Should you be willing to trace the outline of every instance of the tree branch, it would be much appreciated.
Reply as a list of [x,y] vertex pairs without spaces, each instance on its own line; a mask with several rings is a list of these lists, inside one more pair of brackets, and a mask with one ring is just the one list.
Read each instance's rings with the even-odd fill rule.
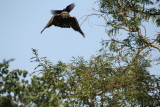
[[139,27],[137,32],[138,32],[139,39],[140,37],[147,45],[157,49],[160,50],[160,46],[157,45],[152,42],[149,41],[146,37],[142,35],[141,30]]

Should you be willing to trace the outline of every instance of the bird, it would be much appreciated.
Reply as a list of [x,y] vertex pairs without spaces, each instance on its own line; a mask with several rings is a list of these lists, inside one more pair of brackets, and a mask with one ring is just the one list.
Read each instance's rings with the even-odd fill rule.
[[53,25],[58,27],[65,28],[71,28],[75,30],[76,31],[77,31],[82,34],[82,35],[85,39],[85,36],[79,25],[78,21],[77,21],[76,17],[70,16],[70,14],[69,14],[71,11],[75,6],[75,4],[73,3],[67,6],[67,7],[62,10],[51,10],[52,15],[53,15],[47,24],[43,29],[41,32],[41,33],[47,28],[48,28]]

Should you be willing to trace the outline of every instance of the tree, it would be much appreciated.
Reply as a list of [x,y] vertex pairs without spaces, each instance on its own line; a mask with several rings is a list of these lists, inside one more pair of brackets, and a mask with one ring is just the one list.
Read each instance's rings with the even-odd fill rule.
[[[2,78],[11,77],[6,80],[2,79],[0,95],[9,97],[13,101],[17,104],[21,104],[21,106],[47,107],[54,106],[87,106],[91,107],[98,106],[143,106],[159,106],[160,99],[159,94],[160,90],[159,89],[160,83],[159,85],[160,78],[149,74],[147,68],[151,66],[149,60],[145,59],[146,55],[142,55],[139,59],[138,62],[128,66],[120,66],[117,64],[124,63],[128,64],[127,59],[134,53],[128,53],[128,56],[125,56],[126,61],[122,56],[115,56],[111,53],[107,53],[105,48],[100,50],[99,56],[93,56],[90,60],[86,61],[82,58],[74,58],[70,64],[66,64],[61,62],[61,61],[54,65],[48,60],[44,57],[40,58],[38,54],[37,50],[33,49],[34,56],[32,59],[33,62],[37,62],[38,64],[36,68],[34,73],[31,78],[30,83],[25,83],[20,81],[20,75],[17,75],[16,79],[19,78],[19,80],[15,82],[15,72],[6,70],[1,65],[1,71],[9,72],[1,75]],[[8,85],[7,81],[14,81]],[[116,61],[118,57],[121,62]],[[23,72],[23,74],[27,72]]]
[[12,102],[14,101],[18,103],[23,102],[23,98],[21,97],[23,97],[25,88],[28,82],[28,80],[25,80],[26,75],[27,77],[28,72],[23,70],[15,69],[17,70],[10,71],[8,70],[9,66],[9,63],[14,60],[13,59],[6,61],[5,59],[2,64],[1,62],[0,65],[0,106],[9,107],[16,107],[17,105]]
[[[128,32],[128,36],[123,42],[127,43],[126,45],[131,47],[132,49],[133,47],[134,46],[138,46],[139,50],[142,50],[149,47],[152,47],[157,49],[160,50],[159,41],[160,36],[159,32],[156,34],[154,34],[158,36],[152,41],[147,37],[148,35],[144,34],[142,34],[143,23],[146,22],[150,22],[150,20],[154,20],[152,21],[158,25],[156,26],[160,26],[159,19],[160,21],[160,16],[159,18],[160,13],[159,4],[159,0],[136,0],[132,1],[126,0],[99,0],[100,6],[100,13],[102,13],[101,15],[105,20],[107,24],[111,29],[107,32],[110,36],[116,34],[118,35],[118,32],[121,30],[127,31]],[[154,37],[154,35],[149,35],[151,37]],[[134,45],[136,44],[138,44],[139,45]]]
[[[35,96],[39,103],[44,104],[50,106],[61,106],[59,105],[68,106],[87,106],[91,107],[98,106],[140,106],[138,105],[145,106],[158,106],[160,98],[159,95],[160,90],[158,89],[159,83],[160,78],[149,74],[147,68],[151,66],[149,60],[145,59],[146,55],[142,55],[139,59],[138,62],[131,65],[125,66],[118,66],[119,62],[117,62],[117,58],[122,61],[119,63],[128,63],[127,60],[134,53],[128,53],[127,57],[125,55],[126,61],[122,55],[115,56],[109,53],[107,53],[105,49],[101,49],[99,56],[92,57],[89,61],[85,61],[82,57],[74,58],[70,64],[65,64],[59,61],[55,66],[48,60],[45,57],[39,58],[37,51],[33,50],[35,57],[33,57],[34,61],[39,62],[37,67],[41,67],[39,71],[42,75],[41,77],[34,76],[33,81],[35,77],[36,78],[33,86],[30,91]],[[38,97],[36,97],[38,93]]]

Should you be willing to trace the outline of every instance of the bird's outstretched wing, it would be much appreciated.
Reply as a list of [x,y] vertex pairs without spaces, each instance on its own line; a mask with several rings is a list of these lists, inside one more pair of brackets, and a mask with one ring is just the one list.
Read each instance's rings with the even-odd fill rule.
[[69,22],[71,27],[76,31],[80,32],[85,39],[85,36],[81,29],[77,20],[75,17],[69,17],[69,21],[71,22]]
[[54,15],[54,17],[53,15],[47,24],[41,32],[41,33],[47,28],[53,25],[57,25],[56,24],[58,21],[57,22],[59,15]]
[[60,14],[63,10],[51,10],[51,14],[56,15],[56,14]]
[[62,10],[51,10],[51,14],[56,15],[54,14],[59,14],[64,11],[67,11],[69,13],[75,6],[75,4],[73,3],[67,6],[67,7]]
[[64,9],[63,10],[68,12],[69,13],[75,6],[75,4],[73,3],[69,5]]

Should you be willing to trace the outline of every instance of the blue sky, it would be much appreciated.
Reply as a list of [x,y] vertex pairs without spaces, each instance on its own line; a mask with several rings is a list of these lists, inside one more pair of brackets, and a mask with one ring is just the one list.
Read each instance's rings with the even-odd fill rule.
[[[96,7],[94,0],[88,0],[84,2],[79,0],[66,0],[68,1],[60,0],[56,1],[50,0],[45,0],[41,1],[37,0],[1,0],[0,3],[0,33],[1,37],[0,42],[0,50],[1,48],[0,56],[0,60],[13,58],[16,60],[10,64],[10,69],[18,68],[27,70],[32,71],[36,64],[30,63],[30,59],[33,55],[31,49],[31,48],[38,49],[40,56],[46,57],[52,61],[56,63],[57,61],[61,60],[65,62],[69,62],[72,58],[72,56],[76,57],[79,56],[83,56],[88,60],[91,55],[96,54],[96,52],[100,47],[100,43],[103,38],[108,38],[105,34],[104,28],[100,27],[100,28],[93,25],[88,24],[88,20],[81,25],[81,28],[85,34],[86,38],[84,39],[80,33],[76,32],[72,29],[60,28],[53,26],[47,29],[40,35],[40,32],[48,22],[52,15],[51,16],[50,10],[55,9],[62,9],[71,3],[75,3],[76,7],[72,11],[70,14],[72,16],[76,16],[80,24],[84,20],[79,20],[83,16],[93,12],[92,7]],[[102,21],[96,20],[95,24],[96,23],[100,23]],[[95,19],[90,19],[93,20]]]
[[[81,25],[81,29],[85,34],[86,38],[84,39],[80,33],[76,32],[72,29],[60,28],[53,26],[47,29],[40,35],[40,32],[44,27],[52,16],[49,10],[56,9],[62,9],[71,3],[75,3],[76,7],[72,11],[70,14],[72,16],[76,16],[80,24],[83,21],[81,17],[88,14],[93,13],[92,7],[98,9],[98,7],[95,3],[96,0],[56,0],[58,1],[52,0],[12,0],[0,0],[0,37],[1,35],[0,44],[0,50],[1,48],[0,57],[0,62],[4,59],[9,59],[13,58],[16,60],[10,64],[10,69],[14,69],[18,68],[23,70],[27,70],[32,72],[36,64],[31,62],[30,58],[34,56],[33,55],[31,49],[38,49],[40,56],[46,57],[55,63],[60,60],[65,62],[69,62],[73,57],[82,56],[86,59],[90,59],[90,56],[95,55],[100,47],[101,47],[100,43],[102,39],[108,39],[107,35],[104,27],[95,26],[94,24],[102,24],[104,21],[97,18],[90,18],[90,22],[86,21]],[[154,69],[157,71],[158,70],[157,65]],[[160,53],[157,51],[158,55]]]

